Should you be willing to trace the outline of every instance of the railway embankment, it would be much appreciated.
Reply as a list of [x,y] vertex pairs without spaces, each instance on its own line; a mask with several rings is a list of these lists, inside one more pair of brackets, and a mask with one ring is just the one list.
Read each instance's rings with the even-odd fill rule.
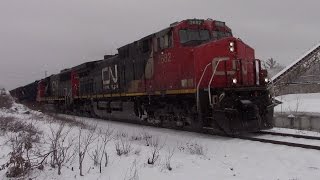
[[278,100],[283,103],[275,107],[274,121],[274,125],[277,127],[296,129],[303,130],[308,130],[320,132],[320,93],[312,93],[308,94],[291,94],[277,97]]

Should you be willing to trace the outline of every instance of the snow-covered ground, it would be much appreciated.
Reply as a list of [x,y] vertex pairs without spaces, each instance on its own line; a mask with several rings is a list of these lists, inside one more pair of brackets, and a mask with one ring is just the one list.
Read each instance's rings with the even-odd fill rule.
[[301,112],[316,113],[320,113],[320,93],[311,93],[309,94],[293,94],[285,95],[277,97],[277,99],[284,103],[282,104],[281,104],[275,107],[275,111],[278,112]]
[[[110,128],[114,130],[113,138],[107,145],[107,151],[109,158],[109,162],[107,167],[102,166],[102,173],[99,173],[99,168],[93,165],[93,161],[87,154],[84,161],[83,172],[84,176],[79,176],[78,161],[78,154],[62,167],[62,175],[57,175],[57,168],[51,168],[50,165],[45,165],[44,170],[35,170],[27,176],[36,179],[44,180],[47,179],[97,179],[120,180],[151,180],[175,179],[192,180],[197,179],[202,180],[211,179],[276,180],[298,180],[311,179],[318,180],[320,176],[320,160],[319,151],[249,141],[173,130],[152,127],[148,127],[111,121],[88,118],[65,116],[78,121],[84,121],[92,126],[95,125],[103,130]],[[59,126],[59,121],[52,121],[52,118],[38,112],[30,110],[22,105],[15,103],[10,110],[0,109],[0,117],[13,117],[20,121],[31,122],[42,131],[42,139],[38,145],[44,149],[49,148],[47,144],[52,129],[56,131]],[[146,134],[149,134],[154,139],[159,139],[159,144],[164,146],[159,153],[159,158],[154,165],[149,165],[146,161],[151,157],[152,147],[147,145]],[[8,155],[11,149],[7,142],[9,132],[0,134],[0,165],[8,161]],[[121,139],[131,146],[131,150],[128,155],[119,156],[116,154],[115,145]],[[171,172],[166,167],[166,159],[168,152],[174,148],[174,153],[171,160]],[[95,140],[89,147],[88,152],[91,154],[99,143],[96,132]],[[73,125],[69,136],[77,137],[79,134],[79,127]],[[6,169],[0,172],[0,179],[6,179],[5,175]],[[293,133],[299,133],[308,134],[308,131],[300,131],[294,130]],[[74,138],[74,145],[76,148],[78,138]],[[84,130],[83,135],[87,134],[91,131]],[[286,131],[278,128],[274,131]],[[24,113],[27,111],[31,113]]]

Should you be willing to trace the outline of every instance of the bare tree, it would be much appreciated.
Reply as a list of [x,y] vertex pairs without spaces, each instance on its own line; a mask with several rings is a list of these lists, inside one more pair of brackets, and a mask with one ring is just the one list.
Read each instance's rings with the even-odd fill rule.
[[103,132],[102,137],[103,146],[101,155],[99,164],[100,166],[100,174],[102,170],[102,164],[103,154],[105,157],[105,167],[107,167],[108,161],[108,155],[106,151],[106,146],[108,143],[112,138],[112,136],[113,130],[109,129],[111,128],[109,127]]
[[264,64],[264,66],[268,69],[272,69],[280,65],[279,64],[276,60],[272,59],[274,58],[269,58]]
[[89,145],[93,143],[94,141],[94,136],[96,129],[97,125],[90,129],[88,133],[82,136],[83,129],[81,128],[79,128],[78,143],[78,150],[79,164],[80,176],[83,176],[82,168],[83,166],[83,161],[88,150]]
[[281,71],[284,67],[277,62],[277,61],[272,58],[269,58],[268,60],[262,63],[263,67],[268,70],[268,76],[271,77]]
[[171,164],[171,160],[173,156],[175,151],[175,147],[173,148],[168,148],[168,153],[165,158],[165,164],[166,168],[170,171],[172,170]]
[[108,162],[108,156],[106,151],[106,147],[109,141],[112,139],[113,129],[112,129],[108,126],[109,127],[105,130],[104,131],[100,129],[99,133],[98,142],[93,154],[91,156],[89,153],[90,157],[94,160],[94,165],[99,165],[100,171],[101,174],[102,172],[102,163],[104,155],[105,157],[105,167],[107,166]]
[[56,130],[50,126],[51,133],[49,137],[50,142],[51,144],[50,151],[52,151],[51,166],[53,167],[58,166],[58,175],[61,175],[61,169],[63,164],[68,162],[74,155],[74,151],[71,151],[71,150],[73,146],[73,141],[76,139],[73,137],[69,137],[69,134],[72,129],[73,128],[69,128],[65,130],[65,123],[61,123],[63,124],[60,124],[58,129]]
[[65,124],[60,124],[60,125],[57,131],[50,125],[50,130],[51,134],[49,136],[50,144],[50,148],[52,151],[51,159],[50,163],[51,167],[55,168],[56,164],[57,164],[56,162],[57,150],[58,146],[58,142],[62,135],[62,132],[64,128]]
[[89,153],[90,158],[92,159],[94,163],[93,162],[94,166],[98,166],[99,164],[99,146],[98,144],[95,150],[94,148],[94,150],[91,154]]

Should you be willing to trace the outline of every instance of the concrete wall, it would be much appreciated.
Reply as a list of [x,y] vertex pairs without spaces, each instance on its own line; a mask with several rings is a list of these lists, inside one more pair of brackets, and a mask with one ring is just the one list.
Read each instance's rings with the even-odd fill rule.
[[308,130],[320,132],[320,114],[305,114],[303,113],[295,114],[294,117],[288,118],[289,114],[283,113],[275,113],[274,118],[274,123],[275,127],[279,127],[286,128],[304,130]]

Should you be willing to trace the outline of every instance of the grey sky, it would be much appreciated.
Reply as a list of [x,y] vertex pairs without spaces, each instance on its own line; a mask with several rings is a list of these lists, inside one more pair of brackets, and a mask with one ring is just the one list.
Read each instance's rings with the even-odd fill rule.
[[58,72],[62,69],[76,65],[86,61],[101,59],[104,54],[115,53],[117,48],[168,26],[173,22],[189,18],[210,18],[224,21],[232,28],[233,33],[255,49],[257,58],[264,59],[272,57],[283,64],[288,64],[320,41],[320,32],[319,14],[320,0],[303,1],[299,0],[270,0],[266,1],[258,0],[169,0],[50,0],[0,0],[0,83],[10,89],[44,77],[46,71],[50,74]]

